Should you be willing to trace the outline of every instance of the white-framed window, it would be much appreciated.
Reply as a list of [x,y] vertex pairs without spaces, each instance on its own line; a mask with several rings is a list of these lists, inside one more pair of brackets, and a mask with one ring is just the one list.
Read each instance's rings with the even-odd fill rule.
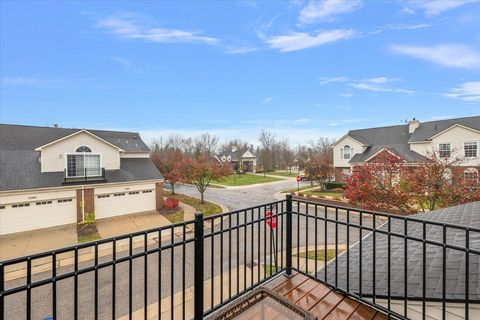
[[465,180],[476,181],[478,180],[478,170],[475,168],[469,168],[464,171],[464,178]]
[[87,146],[86,146],[82,145],[84,146],[79,146],[76,150],[76,152],[81,153],[88,152],[92,152],[91,148]]
[[90,147],[83,145],[76,148],[74,153],[67,154],[66,159],[66,165],[67,177],[84,177],[101,176],[101,155],[93,153]]
[[465,158],[476,158],[478,155],[478,142],[474,141],[476,142],[464,142],[464,154]]
[[346,145],[341,148],[341,159],[347,159],[345,160],[351,159],[354,153],[354,149],[348,145]]
[[440,157],[445,158],[449,158],[451,155],[451,144],[449,143],[439,143],[438,146],[438,153]]

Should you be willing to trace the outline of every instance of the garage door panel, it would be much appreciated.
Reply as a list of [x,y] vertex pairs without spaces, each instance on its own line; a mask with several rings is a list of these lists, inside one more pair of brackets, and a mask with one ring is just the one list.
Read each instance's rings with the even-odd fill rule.
[[95,213],[96,219],[99,219],[146,211],[150,211],[155,210],[156,206],[154,190],[146,191],[125,192],[112,194],[98,195],[95,198]]
[[4,209],[0,210],[0,235],[52,227],[67,224],[76,223],[76,198],[69,202],[59,202],[56,200],[47,200],[52,202],[50,203],[38,205],[35,203],[30,203],[29,206],[17,207],[15,208],[8,204]]

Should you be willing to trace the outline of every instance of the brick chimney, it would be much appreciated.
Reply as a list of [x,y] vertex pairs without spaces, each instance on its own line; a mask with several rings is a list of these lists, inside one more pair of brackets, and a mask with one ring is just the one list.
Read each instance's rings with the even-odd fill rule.
[[232,152],[236,152],[238,149],[239,148],[235,145],[234,144],[231,148]]
[[420,122],[414,118],[413,119],[409,121],[408,126],[409,134],[411,134],[420,126]]

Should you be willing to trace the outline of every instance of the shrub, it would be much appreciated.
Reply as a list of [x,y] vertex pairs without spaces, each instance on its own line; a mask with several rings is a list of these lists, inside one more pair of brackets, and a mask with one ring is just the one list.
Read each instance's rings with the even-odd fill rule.
[[89,213],[85,212],[84,215],[84,219],[78,224],[91,224],[95,223],[95,217],[94,213]]
[[173,209],[178,207],[179,203],[179,201],[177,199],[170,197],[165,201],[164,208],[169,209]]
[[335,189],[342,188],[343,187],[343,183],[334,181],[330,181],[330,182],[325,183],[325,188],[331,190],[331,189]]

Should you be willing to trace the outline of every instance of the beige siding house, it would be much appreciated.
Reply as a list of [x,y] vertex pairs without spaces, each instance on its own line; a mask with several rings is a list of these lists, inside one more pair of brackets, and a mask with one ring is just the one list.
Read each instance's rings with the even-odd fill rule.
[[40,127],[1,124],[0,129],[0,235],[8,234],[80,222],[87,213],[94,213],[97,219],[117,216],[126,214],[161,209],[163,202],[163,178],[149,158],[150,151],[137,133],[96,130]]
[[421,122],[415,119],[404,125],[355,130],[351,130],[333,145],[334,157],[335,177],[337,181],[344,181],[349,175],[353,167],[373,161],[381,152],[388,152],[397,156],[407,163],[414,165],[426,161],[428,156],[434,152],[443,157],[461,159],[460,167],[464,167],[465,174],[477,178],[480,168],[480,116],[425,122]]

